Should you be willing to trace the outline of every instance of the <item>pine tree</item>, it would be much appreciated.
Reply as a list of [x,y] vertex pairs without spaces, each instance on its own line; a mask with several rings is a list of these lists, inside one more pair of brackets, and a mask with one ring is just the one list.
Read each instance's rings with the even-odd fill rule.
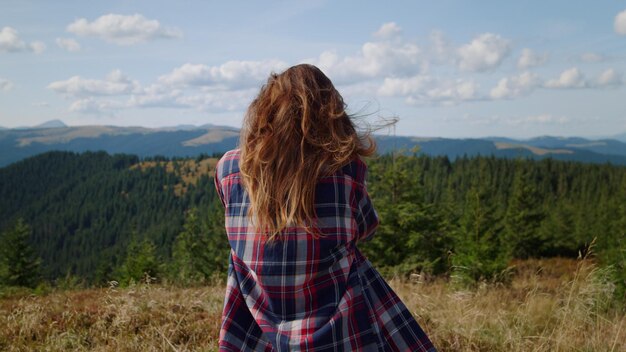
[[372,161],[369,166],[368,192],[380,219],[380,224],[373,239],[360,247],[368,258],[376,265],[388,267],[395,266],[403,262],[407,255],[407,244],[409,240],[409,234],[400,222],[409,219],[405,218],[416,211],[416,204],[421,197],[421,188],[418,182],[418,177],[409,173],[409,159],[413,160],[415,158],[399,155]]
[[29,225],[25,223],[23,219],[19,218],[12,229],[10,229],[2,235],[1,245],[1,250],[0,267],[2,267],[0,280],[4,285],[13,286],[35,287],[40,280],[39,273],[40,259],[36,257],[33,248],[29,245],[29,240],[31,229]]
[[626,175],[624,175],[615,199],[614,207],[617,211],[609,216],[613,217],[610,233],[604,234],[605,238],[601,242],[601,246],[598,254],[601,260],[605,265],[609,265],[613,267],[613,275],[616,286],[616,295],[622,301],[626,300]]
[[574,215],[570,204],[565,201],[560,201],[553,203],[546,203],[550,210],[540,227],[539,232],[541,240],[541,249],[539,253],[542,256],[552,257],[557,256],[564,256],[575,257],[578,253],[580,245],[575,236],[574,229]]
[[225,210],[220,202],[215,202],[209,211],[208,224],[208,251],[210,254],[210,260],[208,264],[214,278],[215,277],[226,278],[229,261],[229,256],[231,249],[228,239],[225,227]]
[[419,159],[415,156],[398,155],[391,159],[386,159],[371,163],[371,174],[376,177],[371,183],[370,194],[381,221],[376,234],[370,242],[365,243],[360,247],[368,258],[375,264],[401,274],[407,274],[417,271],[423,271],[431,273],[443,273],[447,268],[446,256],[451,242],[447,232],[443,231],[443,218],[433,206],[424,202],[423,189],[421,182],[422,168],[429,165],[418,166]]
[[510,196],[505,219],[505,237],[509,246],[513,256],[520,258],[525,258],[538,255],[541,248],[542,240],[539,232],[539,228],[544,217],[541,205],[540,198],[535,185],[528,172],[521,164],[518,164],[513,184],[512,196]]
[[209,216],[210,225],[206,226],[200,219],[196,208],[190,209],[187,213],[183,231],[176,238],[173,248],[172,261],[170,265],[170,275],[174,281],[184,284],[207,282],[214,276],[225,276],[228,263],[228,251],[230,247],[227,240],[223,223],[223,211],[219,205]]
[[470,284],[481,280],[490,281],[502,281],[507,278],[503,274],[507,267],[510,256],[502,242],[501,236],[502,228],[497,219],[492,218],[494,205],[489,201],[487,191],[475,184],[467,194],[463,215],[460,220],[459,232],[452,259],[454,276],[461,284]]
[[149,239],[138,240],[135,233],[128,247],[125,260],[120,269],[121,283],[125,285],[129,284],[132,282],[144,282],[147,280],[159,279],[162,269],[156,254],[156,246]]

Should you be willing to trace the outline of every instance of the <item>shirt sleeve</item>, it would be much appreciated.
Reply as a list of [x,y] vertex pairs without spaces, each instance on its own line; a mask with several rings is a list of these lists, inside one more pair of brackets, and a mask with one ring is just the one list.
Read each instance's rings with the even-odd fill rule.
[[220,180],[220,175],[222,167],[222,160],[219,160],[217,164],[216,165],[214,172],[214,184],[218,197],[220,200],[223,206],[225,206],[224,196]]
[[358,241],[368,241],[372,239],[379,224],[379,220],[378,215],[374,207],[367,191],[366,177],[367,175],[367,168],[365,164],[359,161],[360,166],[358,169],[356,187],[355,185],[356,211],[356,220],[358,231]]

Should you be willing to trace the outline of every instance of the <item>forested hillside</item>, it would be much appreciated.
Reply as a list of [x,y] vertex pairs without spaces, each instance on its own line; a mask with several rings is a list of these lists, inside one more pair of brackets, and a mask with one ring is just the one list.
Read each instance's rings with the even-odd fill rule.
[[435,274],[449,274],[465,283],[481,279],[506,281],[510,260],[514,258],[567,256],[576,257],[590,250],[603,264],[611,266],[622,296],[626,278],[626,167],[558,161],[548,159],[537,161],[522,159],[517,160],[479,157],[458,159],[453,162],[444,157],[403,156],[377,158],[370,163],[369,188],[382,220],[377,236],[364,248],[370,259],[380,265],[393,266],[395,272],[404,273],[419,271]]
[[[101,282],[112,278],[114,269],[122,264],[132,242],[140,243],[147,238],[154,246],[156,258],[161,261],[168,260],[171,256],[172,245],[176,237],[182,230],[187,210],[196,207],[203,210],[203,215],[213,208],[214,198],[214,188],[209,172],[199,173],[194,182],[186,183],[181,172],[185,172],[181,162],[164,163],[165,159],[157,157],[150,167],[136,168],[139,160],[136,156],[117,154],[112,156],[102,152],[87,152],[80,154],[72,152],[48,152],[0,169],[0,228],[5,231],[21,216],[32,228],[31,241],[42,260],[41,273],[45,279],[54,279],[67,274],[76,275],[91,282]],[[196,160],[191,160],[184,164],[188,167]],[[204,155],[195,159],[199,161],[208,156]],[[144,162],[145,167],[151,163]]]
[[[576,257],[594,242],[593,253],[603,264],[612,265],[616,284],[624,287],[626,256],[626,167],[551,160],[501,159],[493,157],[462,157],[452,162],[448,158],[417,155],[385,155],[368,160],[369,169],[368,188],[382,222],[373,240],[360,247],[383,272],[405,275],[414,272],[446,276],[468,283],[480,280],[506,280],[511,258],[568,256]],[[32,228],[29,241],[42,261],[41,270],[44,279],[51,280],[70,274],[94,284],[102,284],[108,280],[135,277],[147,271],[156,278],[171,277],[205,280],[225,268],[228,248],[223,231],[221,204],[216,203],[211,172],[215,160],[203,155],[195,159],[171,160],[160,157],[140,161],[137,156],[99,153],[47,152],[0,169],[0,231],[9,233],[19,217]]]

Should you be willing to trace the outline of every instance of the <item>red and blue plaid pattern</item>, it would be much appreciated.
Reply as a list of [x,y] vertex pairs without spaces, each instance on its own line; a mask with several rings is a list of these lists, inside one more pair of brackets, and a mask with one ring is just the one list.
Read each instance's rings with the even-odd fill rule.
[[226,153],[217,164],[215,176],[216,189],[225,208],[225,221],[228,238],[232,249],[229,260],[228,279],[219,339],[220,351],[435,351],[433,345],[406,307],[356,246],[358,241],[366,241],[372,237],[378,224],[378,217],[366,190],[366,166],[358,157],[331,176],[321,178],[316,186],[315,203],[317,225],[325,236],[315,239],[300,227],[290,227],[284,230],[275,241],[269,242],[251,226],[248,214],[249,198],[242,184],[238,166],[239,150],[233,150]]

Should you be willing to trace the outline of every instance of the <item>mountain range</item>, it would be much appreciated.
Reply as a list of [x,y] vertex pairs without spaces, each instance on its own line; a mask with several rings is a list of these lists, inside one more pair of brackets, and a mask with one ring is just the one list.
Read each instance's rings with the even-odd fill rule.
[[[239,136],[239,129],[232,127],[207,124],[199,126],[191,125],[180,125],[168,127],[152,128],[136,126],[126,127],[105,125],[69,126],[59,120],[51,120],[39,125],[29,127],[7,128],[0,127],[0,167],[46,151],[55,150],[63,150],[79,152],[103,150],[111,154],[118,153],[134,154],[143,157],[161,155],[167,157],[192,157],[202,154],[219,154],[236,147]],[[445,155],[452,159],[463,156],[486,155],[511,158],[524,157],[539,159],[551,157],[560,160],[626,165],[626,132],[609,138],[591,139],[576,137],[564,137],[544,136],[523,140],[501,137],[469,138],[414,137],[404,136],[375,135],[379,153],[386,153],[395,150],[410,152],[415,150],[430,155]]]

